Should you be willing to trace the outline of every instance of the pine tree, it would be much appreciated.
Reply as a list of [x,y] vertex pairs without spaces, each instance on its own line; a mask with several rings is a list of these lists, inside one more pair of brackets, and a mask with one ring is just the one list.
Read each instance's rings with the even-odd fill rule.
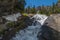
[[24,12],[24,9],[26,4],[25,0],[19,0],[15,7],[17,9],[21,12]]
[[8,12],[12,12],[15,4],[17,1],[15,0],[0,0],[0,14],[4,15],[3,14],[3,13]]
[[34,5],[31,10],[32,11],[30,12],[35,14],[36,12],[35,5]]
[[58,0],[58,3],[60,3],[60,0]]
[[53,1],[52,12],[53,13],[55,13],[55,5]]
[[31,9],[30,6],[28,6],[26,11],[28,14],[31,13]]
[[[6,13],[6,14],[10,14],[17,11],[18,12],[19,11],[22,12],[24,10],[24,7],[25,7],[25,0],[0,0],[0,15],[4,15]],[[18,10],[17,10],[18,9]],[[20,10],[21,10],[21,11]]]

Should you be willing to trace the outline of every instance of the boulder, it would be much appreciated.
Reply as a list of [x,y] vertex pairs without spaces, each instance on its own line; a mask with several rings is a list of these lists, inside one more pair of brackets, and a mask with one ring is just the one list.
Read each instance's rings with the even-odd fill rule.
[[[60,14],[53,14],[49,16],[45,22],[41,29],[42,29],[41,32],[40,31],[38,35],[39,37],[39,38],[42,38],[42,40],[60,40]],[[40,34],[41,33],[41,36]],[[39,40],[40,40],[41,39],[39,39]]]

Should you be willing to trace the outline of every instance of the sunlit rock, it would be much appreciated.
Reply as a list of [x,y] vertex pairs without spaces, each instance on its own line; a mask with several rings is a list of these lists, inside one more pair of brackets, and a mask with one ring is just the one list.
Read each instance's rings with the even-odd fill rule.
[[5,16],[2,17],[9,21],[17,21],[17,18],[22,15],[19,13],[16,14]]

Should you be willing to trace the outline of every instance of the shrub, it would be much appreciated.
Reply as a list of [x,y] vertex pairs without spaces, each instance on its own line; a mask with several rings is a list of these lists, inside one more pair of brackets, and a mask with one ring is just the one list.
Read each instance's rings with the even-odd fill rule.
[[14,22],[11,22],[7,24],[8,29],[9,28],[13,28],[15,24]]
[[23,12],[23,16],[28,16],[28,14],[24,13]]

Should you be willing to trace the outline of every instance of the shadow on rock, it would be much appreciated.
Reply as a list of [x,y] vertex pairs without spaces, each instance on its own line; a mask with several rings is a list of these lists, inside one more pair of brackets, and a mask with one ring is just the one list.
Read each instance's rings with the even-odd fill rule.
[[38,36],[39,40],[60,40],[59,36],[60,32],[57,31],[44,24],[41,28],[42,30],[39,32],[37,38]]

